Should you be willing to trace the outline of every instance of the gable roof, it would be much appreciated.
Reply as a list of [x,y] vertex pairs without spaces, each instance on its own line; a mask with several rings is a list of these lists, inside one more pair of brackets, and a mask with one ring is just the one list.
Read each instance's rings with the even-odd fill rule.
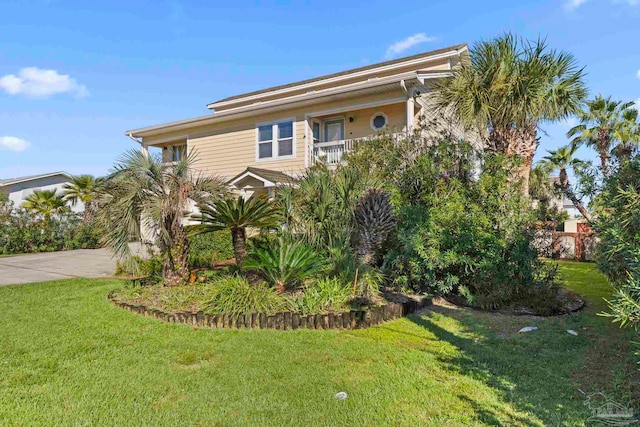
[[424,52],[417,54],[386,61],[352,69],[308,79],[292,83],[270,87],[242,94],[232,96],[218,100],[207,105],[210,108],[217,104],[252,96],[264,94],[307,84],[317,82],[347,75],[384,67],[426,57],[429,57],[456,50],[467,48],[467,44],[463,43],[431,51]]
[[61,175],[67,178],[72,179],[72,175],[62,171],[48,173],[44,174],[34,175],[4,179],[0,179],[0,187],[30,181],[36,180],[53,176]]
[[285,173],[279,171],[259,168],[251,167],[247,167],[244,171],[227,181],[231,184],[233,184],[248,176],[253,176],[258,178],[269,183],[275,184],[282,183],[292,183],[297,181],[297,179]]

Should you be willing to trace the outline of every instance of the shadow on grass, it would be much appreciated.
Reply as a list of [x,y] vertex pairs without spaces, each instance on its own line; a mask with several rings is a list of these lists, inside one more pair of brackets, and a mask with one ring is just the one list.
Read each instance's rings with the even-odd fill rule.
[[[544,421],[545,425],[578,425],[590,415],[580,400],[575,398],[577,388],[571,382],[571,371],[579,368],[579,353],[588,349],[585,343],[569,349],[563,345],[565,337],[560,336],[556,343],[552,330],[547,330],[548,334],[513,334],[509,336],[488,331],[484,326],[480,315],[471,315],[458,309],[437,306],[419,315],[408,316],[409,320],[433,334],[438,339],[449,343],[461,350],[454,355],[438,355],[439,360],[451,371],[481,381],[501,394],[502,400],[511,404],[515,409],[532,413]],[[472,401],[468,396],[460,395],[460,399],[468,402],[478,414],[478,421],[500,426],[498,412],[487,402]],[[462,334],[454,334],[438,325],[438,316],[450,317],[459,322],[462,329]],[[520,417],[514,417],[512,422],[531,426],[540,424]],[[483,316],[492,316],[484,312]]]

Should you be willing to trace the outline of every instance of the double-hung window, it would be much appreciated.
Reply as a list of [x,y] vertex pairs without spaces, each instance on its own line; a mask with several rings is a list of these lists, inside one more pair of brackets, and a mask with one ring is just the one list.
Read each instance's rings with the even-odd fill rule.
[[182,159],[186,157],[187,152],[187,148],[186,144],[178,144],[180,145],[175,145],[171,146],[171,159],[173,162],[177,162],[182,160]]
[[257,129],[257,159],[277,159],[283,157],[288,157],[293,156],[294,144],[294,120],[286,120],[272,123],[264,124],[259,125]]

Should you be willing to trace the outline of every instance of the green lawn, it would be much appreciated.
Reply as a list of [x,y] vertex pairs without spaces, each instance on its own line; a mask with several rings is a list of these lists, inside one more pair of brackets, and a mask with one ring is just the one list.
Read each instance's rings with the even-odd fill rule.
[[[592,264],[562,263],[562,273],[570,286],[590,298],[590,306],[580,314],[548,319],[497,315],[443,305],[421,314],[362,331],[281,331],[196,329],[138,316],[111,305],[105,296],[121,282],[102,280],[73,280],[27,285],[0,287],[0,426],[25,425],[286,426],[547,425],[582,425],[589,414],[578,389],[588,392],[603,391],[622,401],[635,395],[639,377],[628,344],[630,332],[622,331],[594,313],[603,309],[601,298],[609,294],[609,287]],[[535,324],[541,330],[518,335],[518,328]],[[338,391],[347,391],[349,398],[341,402],[333,397]],[[580,335],[574,338],[565,329],[576,329]]]

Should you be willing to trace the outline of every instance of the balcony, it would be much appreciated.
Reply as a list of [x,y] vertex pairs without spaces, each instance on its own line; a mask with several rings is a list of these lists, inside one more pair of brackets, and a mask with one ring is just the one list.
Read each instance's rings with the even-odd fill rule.
[[326,142],[314,143],[312,150],[311,161],[311,166],[321,161],[322,161],[329,166],[336,166],[343,163],[343,154],[350,151],[353,149],[354,140],[350,139],[348,140],[343,140]]

